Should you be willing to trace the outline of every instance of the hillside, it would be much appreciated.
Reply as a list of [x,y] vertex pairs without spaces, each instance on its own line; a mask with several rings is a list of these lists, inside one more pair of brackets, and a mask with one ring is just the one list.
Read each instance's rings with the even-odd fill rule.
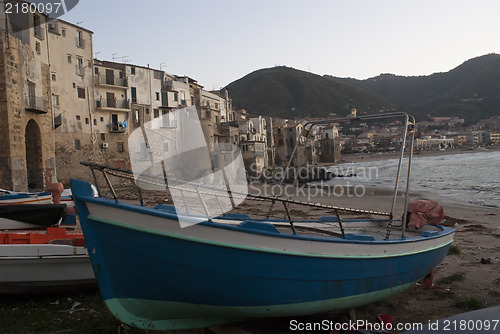
[[364,90],[336,80],[331,80],[321,76],[287,67],[280,66],[255,71],[238,80],[231,83],[227,87],[235,108],[240,109],[246,109],[249,113],[287,118],[300,117],[326,117],[332,114],[341,115],[347,115],[352,107],[370,113],[382,110],[390,110],[396,108],[393,104],[375,95]]
[[429,115],[434,116],[457,116],[465,118],[469,123],[475,122],[480,119],[500,114],[500,54],[489,54],[484,56],[471,59],[446,73],[436,73],[428,76],[408,77],[386,74],[364,80],[359,80],[348,78],[338,78],[330,76],[324,76],[335,82],[346,83],[375,94],[399,106],[402,110],[406,110],[421,117]]

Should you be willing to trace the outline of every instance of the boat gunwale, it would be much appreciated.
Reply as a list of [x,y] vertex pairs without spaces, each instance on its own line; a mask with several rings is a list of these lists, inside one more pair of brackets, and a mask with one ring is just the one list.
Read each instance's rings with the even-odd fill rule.
[[[198,224],[205,227],[219,228],[235,232],[255,234],[270,237],[275,237],[287,239],[317,242],[322,242],[346,244],[375,245],[384,245],[407,244],[440,239],[453,234],[456,230],[443,226],[436,226],[442,230],[431,236],[420,236],[403,239],[375,240],[353,240],[338,238],[320,236],[304,235],[297,235],[281,233],[275,233],[264,231],[241,228],[237,226],[214,222],[205,221]],[[271,252],[288,255],[310,256],[317,257],[344,258],[351,257],[355,258],[384,257],[388,255],[339,255],[315,253],[304,253],[267,248],[258,248],[250,246],[244,246],[183,235],[133,225],[95,216],[89,213],[87,219],[124,228],[130,228],[139,231],[164,236],[196,242],[200,242],[219,246],[243,249],[252,251]],[[147,215],[174,220],[178,220],[177,215],[167,212],[151,208],[113,201],[109,199],[77,195],[76,200],[114,208],[121,209]],[[453,239],[445,243],[437,245],[433,247],[407,253],[394,254],[389,256],[405,256],[425,252],[444,247],[452,243]]]

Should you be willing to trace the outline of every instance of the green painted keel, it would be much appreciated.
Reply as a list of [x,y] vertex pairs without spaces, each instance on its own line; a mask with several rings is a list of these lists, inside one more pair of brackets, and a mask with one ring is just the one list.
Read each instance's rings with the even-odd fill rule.
[[165,330],[195,328],[240,321],[254,318],[296,316],[352,308],[382,300],[407,289],[416,282],[413,282],[388,289],[354,296],[311,302],[283,305],[238,307],[194,304],[153,300],[120,298],[109,299],[105,301],[106,305],[117,318],[128,325],[143,329]]

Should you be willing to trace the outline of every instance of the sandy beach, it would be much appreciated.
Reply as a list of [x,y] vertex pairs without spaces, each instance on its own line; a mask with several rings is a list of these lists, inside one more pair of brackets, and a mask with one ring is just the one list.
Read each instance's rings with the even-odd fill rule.
[[[410,199],[430,199],[440,201],[444,208],[446,217],[445,225],[450,226],[456,229],[454,245],[455,254],[448,255],[434,270],[433,287],[426,288],[420,284],[416,284],[408,290],[385,300],[354,309],[355,320],[364,320],[374,324],[377,314],[388,314],[392,316],[394,325],[401,324],[408,326],[415,323],[423,324],[477,308],[500,306],[500,209],[453,202],[434,193],[416,192],[410,194]],[[136,333],[142,332],[120,324],[105,307],[98,293],[89,295],[76,295],[48,297],[35,302],[29,297],[18,299],[11,298],[2,304],[3,321],[0,325],[4,330],[15,329],[15,332],[36,333],[43,322],[48,327],[62,330],[46,332],[96,333],[107,332]],[[300,317],[261,319],[206,328],[180,331],[167,331],[162,333],[186,334],[191,333],[301,333],[291,328],[292,321],[307,323],[327,321],[338,323],[345,323],[351,320],[349,310]],[[392,198],[390,189],[366,188],[363,196],[338,195],[323,188],[322,194],[316,187],[306,188],[292,198],[299,200],[329,204],[338,206],[385,211],[389,211]],[[294,219],[319,217],[334,214],[333,210],[290,205],[290,213]],[[236,211],[246,213],[256,217],[265,216],[269,207],[267,203],[245,200]],[[37,320],[38,324],[27,324],[23,321],[19,321],[19,311],[31,313],[50,314],[56,318],[57,322],[51,322],[50,317]],[[271,194],[271,186],[258,183],[250,188],[252,193],[257,192]],[[147,197],[146,204],[150,206],[165,200],[165,196],[154,194]],[[72,315],[64,313],[72,307],[75,300],[81,302],[81,311]],[[277,205],[274,211],[275,217],[283,217],[285,213],[281,205]],[[401,207],[405,197],[398,196],[398,210],[395,215],[402,214]],[[129,190],[122,192],[127,198],[132,199]],[[290,195],[295,190],[289,189]]]

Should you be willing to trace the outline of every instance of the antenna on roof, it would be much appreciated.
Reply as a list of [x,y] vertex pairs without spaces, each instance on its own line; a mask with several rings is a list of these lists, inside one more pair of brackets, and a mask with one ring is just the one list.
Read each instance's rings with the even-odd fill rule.
[[160,63],[159,66],[161,71],[163,68],[164,66],[165,68],[166,64],[167,63]]
[[98,54],[102,53],[100,52],[95,52],[94,57],[95,58],[97,58]]
[[80,24],[84,22],[85,21],[77,21],[76,24],[77,25],[79,26]]
[[121,58],[123,63],[131,62],[132,61],[128,59],[124,59],[130,57],[128,56],[122,56]]
[[115,60],[120,58],[121,57],[116,57],[114,56],[118,54],[117,53],[113,53],[112,56],[113,61],[115,61]]

